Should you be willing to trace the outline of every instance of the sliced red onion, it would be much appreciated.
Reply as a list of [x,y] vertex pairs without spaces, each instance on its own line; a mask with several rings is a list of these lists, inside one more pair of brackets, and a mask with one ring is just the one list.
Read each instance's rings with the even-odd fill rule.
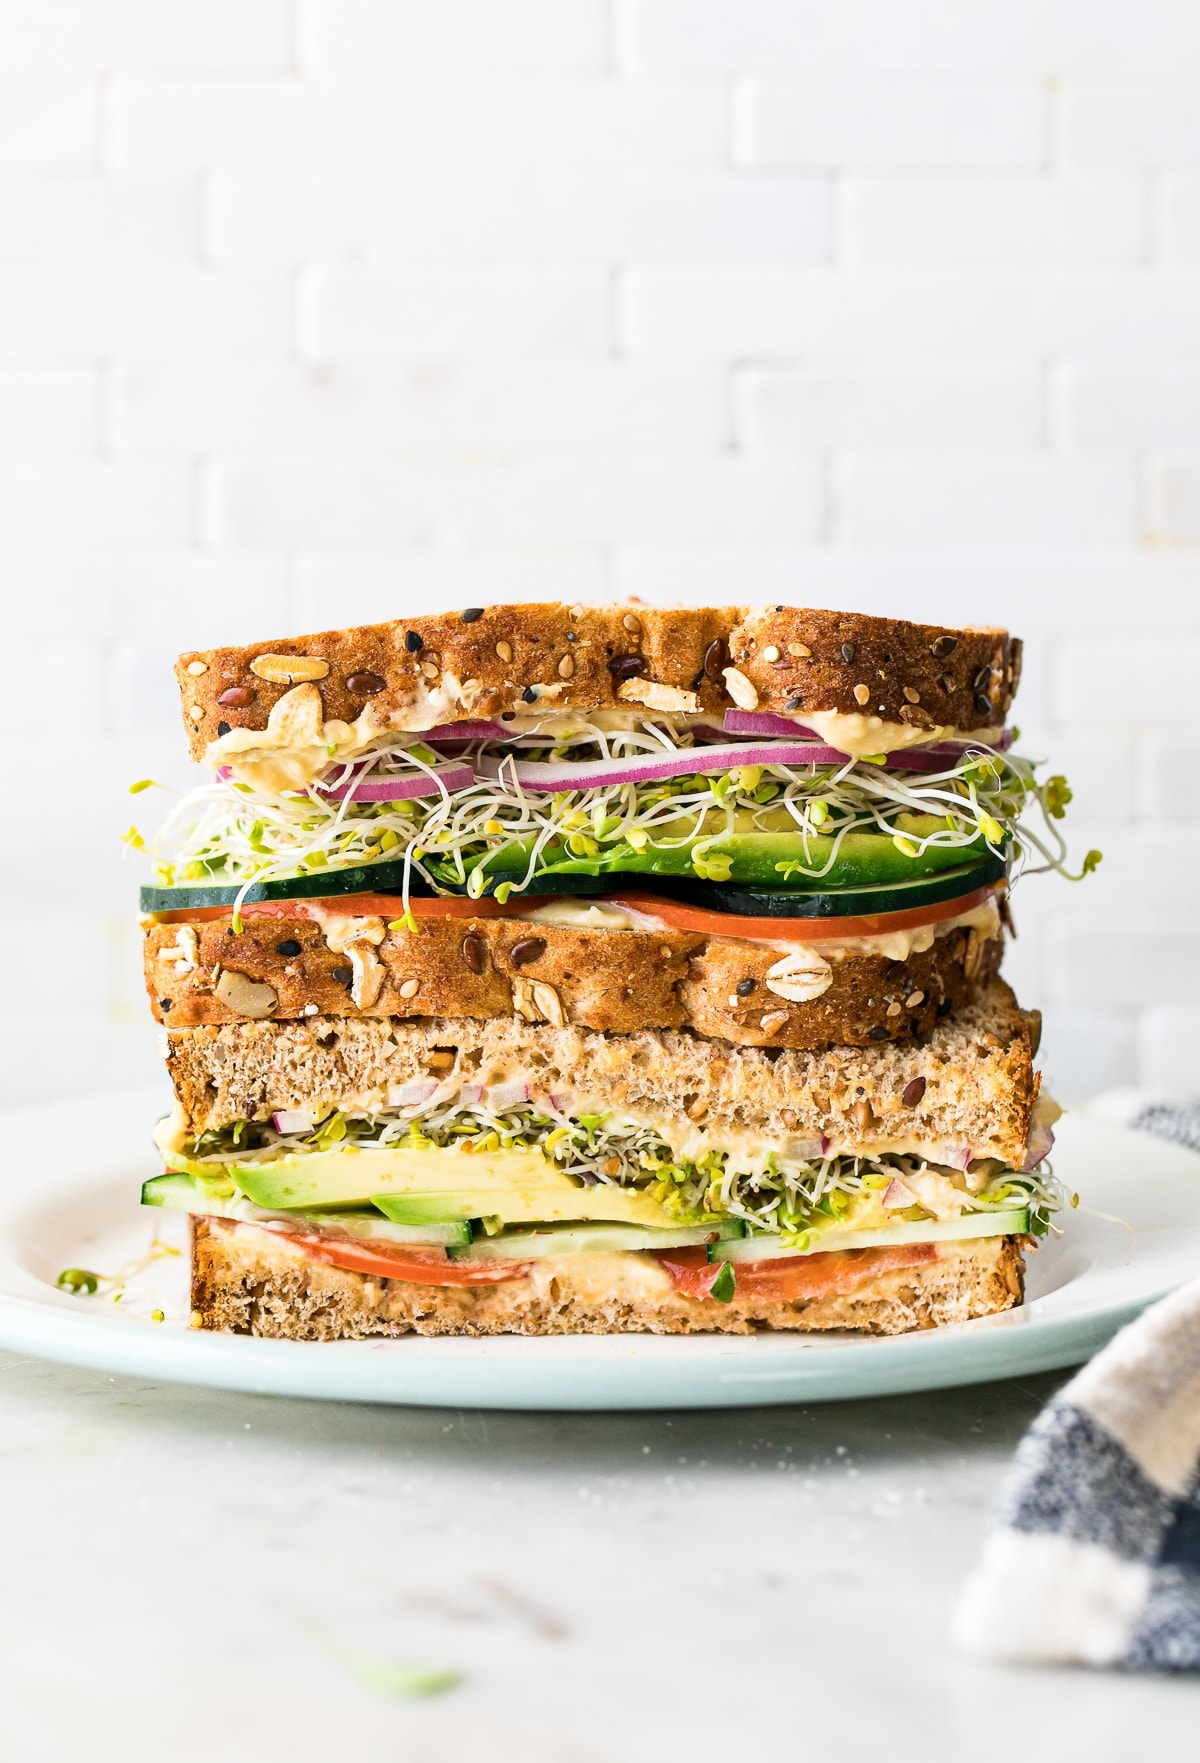
[[[786,737],[819,741],[815,731],[784,716],[768,712],[748,711],[732,708],[724,712],[724,732],[748,736]],[[889,763],[908,767],[913,758],[932,756],[937,758],[956,757],[976,743],[1003,751],[1010,746],[1013,738],[1012,729],[981,732],[977,743],[967,738],[902,749],[889,756]],[[849,757],[833,749],[826,750],[836,752],[838,760]]]
[[733,708],[724,712],[723,727],[724,733],[757,736],[775,736],[817,742],[819,737],[814,730],[784,716],[768,712],[750,711]]
[[398,1107],[419,1106],[430,1100],[439,1087],[436,1079],[420,1079],[389,1089],[388,1100],[390,1106]]
[[465,720],[461,722],[441,725],[415,735],[413,739],[428,742],[450,742],[494,739],[508,741],[513,738],[513,731],[500,722],[489,720]]
[[275,1111],[272,1116],[272,1123],[276,1131],[285,1134],[290,1134],[312,1131],[314,1124],[314,1118],[311,1110],[305,1109]]
[[467,788],[474,782],[475,775],[471,765],[460,762],[447,762],[430,768],[432,775],[421,773],[401,778],[367,775],[360,782],[357,777],[337,786],[316,785],[317,793],[329,799],[340,801],[350,798],[357,802],[387,802],[440,795],[442,786],[449,791]]
[[507,1083],[487,1086],[486,1094],[486,1105],[492,1113],[501,1113],[526,1104],[530,1098],[530,1089],[528,1083],[523,1081],[513,1081]]
[[722,772],[741,766],[828,764],[843,762],[845,756],[832,749],[796,740],[767,743],[763,742],[731,743],[628,758],[580,762],[570,761],[551,763],[480,759],[476,764],[479,775],[507,780],[514,774],[523,788],[537,792],[564,792],[632,783],[642,783],[708,772]]
[[901,1180],[897,1178],[892,1178],[882,1196],[881,1202],[883,1207],[892,1209],[909,1207],[915,1203],[914,1196]]
[[476,1106],[484,1096],[484,1088],[483,1084],[466,1084],[458,1091],[456,1099],[459,1106],[463,1108],[468,1108]]

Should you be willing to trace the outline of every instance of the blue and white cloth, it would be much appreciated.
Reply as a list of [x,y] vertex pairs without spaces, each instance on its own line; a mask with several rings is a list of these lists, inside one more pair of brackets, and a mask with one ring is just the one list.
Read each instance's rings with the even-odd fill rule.
[[1200,1281],[1194,1281],[1132,1323],[1048,1404],[1023,1441],[980,1566],[963,1591],[952,1636],[963,1650],[997,1660],[1087,1664],[1150,1671],[1200,1671]]
[[[1048,1404],[1022,1442],[980,1565],[964,1589],[951,1634],[962,1650],[993,1660],[1119,1667],[1135,1671],[1200,1672],[1200,1278],[1184,1287],[1127,1327]],[[1129,1123],[1200,1149],[1200,1108],[1152,1102],[1120,1110]]]

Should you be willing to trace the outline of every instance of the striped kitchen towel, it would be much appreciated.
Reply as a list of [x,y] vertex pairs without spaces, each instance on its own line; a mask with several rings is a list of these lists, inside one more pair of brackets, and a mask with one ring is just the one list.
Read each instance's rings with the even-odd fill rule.
[[1131,1323],[1051,1400],[1024,1438],[980,1566],[966,1585],[953,1620],[952,1637],[961,1650],[994,1660],[1115,1666],[1138,1671],[1200,1672],[1200,1285],[1197,1279]]

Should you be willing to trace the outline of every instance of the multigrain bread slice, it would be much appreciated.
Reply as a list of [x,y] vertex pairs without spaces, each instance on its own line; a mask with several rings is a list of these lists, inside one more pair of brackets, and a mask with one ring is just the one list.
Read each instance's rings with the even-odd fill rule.
[[408,1019],[459,1016],[481,1020],[513,1018],[626,1034],[640,1028],[690,1028],[744,1046],[811,1049],[914,1039],[977,996],[999,966],[1003,940],[960,926],[902,960],[852,950],[830,961],[827,989],[808,999],[787,998],[788,980],[772,976],[782,952],[765,943],[679,931],[623,930],[536,924],[514,918],[424,919],[416,936],[380,917],[338,918],[335,932],[298,902],[292,914],[248,915],[235,935],[228,918],[145,924],[143,972],[155,1016],[173,1029],[241,1022],[248,1014],[278,1022],[316,1015]]
[[251,1022],[168,1033],[167,1065],[188,1133],[208,1132],[241,1120],[264,1121],[278,1109],[310,1109],[320,1118],[335,1108],[365,1116],[386,1107],[389,1090],[435,1074],[446,1087],[507,1082],[526,1074],[538,1091],[566,1091],[627,1117],[689,1133],[709,1132],[714,1147],[731,1133],[750,1133],[777,1143],[825,1140],[833,1152],[913,1151],[944,1164],[991,1156],[1021,1166],[1040,1080],[1032,1065],[1036,1015],[1021,1010],[1007,985],[995,979],[977,1001],[917,1042],[818,1052],[741,1047],[679,1031],[643,1031],[622,1035],[501,1020],[421,1020],[317,1017],[303,1022]]
[[732,706],[791,714],[833,712],[925,729],[977,730],[1002,724],[1019,682],[1021,644],[1002,629],[955,629],[848,613],[783,606],[660,609],[622,604],[572,606],[535,603],[474,608],[250,645],[184,653],[176,667],[193,758],[231,729],[263,730],[274,704],[295,686],[312,682],[319,693],[324,720],[354,723],[368,709],[379,730],[417,730],[459,720],[552,710],[653,709],[668,713],[720,712]]
[[194,1317],[202,1328],[282,1339],[321,1341],[404,1335],[587,1334],[638,1333],[671,1334],[846,1330],[887,1335],[957,1323],[1007,1310],[1022,1301],[1024,1266],[1018,1239],[995,1238],[937,1244],[936,1257],[878,1272],[852,1268],[832,1289],[788,1301],[735,1297],[727,1303],[680,1294],[653,1256],[634,1253],[559,1256],[532,1263],[526,1276],[494,1286],[441,1287],[373,1276],[317,1262],[264,1229],[217,1219],[192,1219],[191,1303]]

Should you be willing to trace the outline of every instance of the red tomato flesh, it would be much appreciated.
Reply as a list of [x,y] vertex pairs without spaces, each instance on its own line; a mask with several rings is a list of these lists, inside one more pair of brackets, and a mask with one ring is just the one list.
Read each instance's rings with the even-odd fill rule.
[[266,1234],[285,1242],[319,1263],[372,1275],[433,1286],[471,1286],[498,1283],[526,1276],[530,1264],[517,1262],[451,1260],[441,1247],[371,1244],[354,1240],[271,1229]]
[[656,1258],[669,1273],[677,1290],[689,1296],[707,1297],[721,1270],[722,1262],[708,1262],[708,1250],[704,1245],[657,1252]]
[[[1005,885],[1000,882],[952,900],[910,910],[870,916],[816,919],[748,916],[706,910],[650,894],[627,892],[608,897],[580,896],[584,904],[626,906],[639,913],[654,916],[670,928],[748,940],[802,940],[809,943],[923,928],[958,916],[985,902]],[[306,918],[318,911],[357,916],[374,916],[394,920],[404,915],[400,896],[361,894],[326,898],[261,901],[243,905],[241,918]],[[411,898],[410,907],[415,919],[519,918],[544,899],[510,901],[502,905],[489,897],[473,901],[460,896]],[[231,906],[176,910],[156,915],[161,922],[197,922],[231,918]]]
[[[784,1302],[850,1292],[858,1285],[885,1271],[924,1264],[937,1259],[938,1251],[936,1243],[914,1243],[844,1251],[820,1252],[794,1258],[732,1263],[736,1284],[735,1297]],[[659,1253],[657,1258],[670,1274],[677,1289],[687,1295],[706,1297],[721,1265],[708,1263],[705,1248],[687,1248]]]
[[710,911],[648,894],[625,892],[611,897],[607,903],[655,916],[671,928],[752,940],[802,940],[806,943],[878,935],[896,931],[921,928],[951,919],[980,905],[1005,885],[1001,882],[976,890],[970,894],[920,908],[862,917],[806,918],[760,917]]
[[[349,916],[376,916],[395,921],[404,915],[403,899],[398,895],[346,894],[317,899],[304,898],[260,901],[244,904],[239,912],[243,920],[257,917],[294,919],[315,916],[312,909]],[[489,897],[474,901],[460,896],[411,898],[410,907],[415,918],[506,918],[518,916],[529,907],[520,901],[502,905]],[[232,906],[217,906],[197,909],[179,908],[155,916],[162,922],[195,922],[232,918]]]

